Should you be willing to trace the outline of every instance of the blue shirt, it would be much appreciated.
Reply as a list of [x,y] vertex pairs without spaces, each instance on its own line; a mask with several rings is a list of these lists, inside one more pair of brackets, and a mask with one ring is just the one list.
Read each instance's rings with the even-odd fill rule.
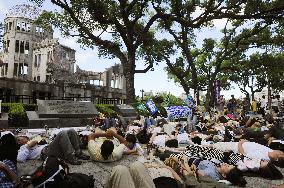
[[210,161],[206,160],[204,160],[200,162],[197,168],[200,172],[204,173],[204,175],[209,177],[216,181],[219,181],[221,179],[221,175],[219,173],[215,164]]
[[151,127],[151,122],[149,118],[145,118],[145,123],[144,124],[147,129],[150,127]]
[[[14,188],[16,186],[9,177],[8,178],[4,172],[0,170],[0,187],[3,188]],[[2,162],[11,170],[15,173],[17,174],[16,166],[15,165],[12,161],[8,160],[3,160]]]

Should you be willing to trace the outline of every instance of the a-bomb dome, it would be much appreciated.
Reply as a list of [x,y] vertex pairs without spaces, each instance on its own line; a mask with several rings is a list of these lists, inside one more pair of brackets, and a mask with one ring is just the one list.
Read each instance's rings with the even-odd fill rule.
[[39,8],[38,7],[26,4],[22,4],[20,5],[16,5],[11,8],[6,15],[6,17],[21,17],[30,19],[34,20],[38,18],[41,13],[42,10]]

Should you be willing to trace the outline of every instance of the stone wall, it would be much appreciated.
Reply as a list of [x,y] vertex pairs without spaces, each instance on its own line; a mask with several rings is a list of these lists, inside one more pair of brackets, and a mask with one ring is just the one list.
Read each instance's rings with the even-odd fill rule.
[[[108,88],[104,86],[96,86],[89,84],[70,84],[65,83],[59,84],[53,84],[29,81],[5,78],[0,78],[0,101],[2,98],[3,102],[9,102],[6,97],[12,97],[10,100],[13,102],[36,103],[35,99],[56,99],[72,97],[77,98],[75,97],[81,98],[85,97],[87,100],[95,97],[110,98],[114,98],[125,99],[126,97],[124,90],[118,89]],[[21,95],[16,99],[12,98],[18,96],[16,95]],[[21,96],[23,98],[23,102],[22,100]]]

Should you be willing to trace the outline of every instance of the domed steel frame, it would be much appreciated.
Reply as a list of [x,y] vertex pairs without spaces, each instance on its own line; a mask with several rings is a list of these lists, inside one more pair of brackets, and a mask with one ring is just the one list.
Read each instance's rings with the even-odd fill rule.
[[32,5],[26,4],[22,4],[20,5],[16,5],[11,8],[6,15],[6,17],[22,17],[34,20],[37,18],[38,18],[42,11],[40,8]]

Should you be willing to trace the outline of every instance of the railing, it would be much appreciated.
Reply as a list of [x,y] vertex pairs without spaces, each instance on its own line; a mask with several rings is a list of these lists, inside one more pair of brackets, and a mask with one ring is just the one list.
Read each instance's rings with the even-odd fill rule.
[[22,95],[1,95],[0,97],[0,101],[1,99],[3,103],[17,103],[34,104],[36,103],[36,99],[47,100],[60,100],[79,101],[90,101],[96,104],[125,104],[125,99],[113,98],[105,98],[97,96],[93,97],[66,97],[48,96],[49,97],[44,96],[40,96],[34,97],[36,96]]

